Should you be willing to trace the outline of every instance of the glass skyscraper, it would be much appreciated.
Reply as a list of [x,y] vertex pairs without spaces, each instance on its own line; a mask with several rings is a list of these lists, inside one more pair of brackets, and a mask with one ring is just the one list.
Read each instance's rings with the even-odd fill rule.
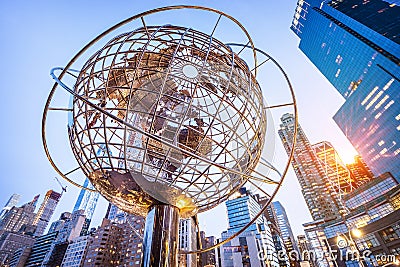
[[17,205],[19,201],[21,196],[17,194],[13,194],[9,199],[5,205],[0,212],[0,220],[2,220],[7,212],[13,207]]
[[[99,198],[99,192],[93,192],[83,189],[82,188],[73,209],[73,212],[80,210],[84,210],[85,212],[86,219],[85,224],[82,230],[84,235],[86,231],[88,231],[90,224],[92,218]],[[94,186],[90,183],[88,178],[86,178],[84,182],[83,186],[87,188],[94,189]]]
[[[317,156],[317,154],[300,125],[298,125],[297,128],[297,142],[296,142],[292,165],[301,187],[303,196],[313,219],[316,220],[335,218],[346,212],[344,205],[341,201],[340,196],[335,187],[336,181],[332,181],[324,166]],[[290,154],[291,150],[295,124],[294,116],[291,114],[284,114],[281,118],[281,124],[278,133],[281,139],[287,153]]]
[[[100,195],[98,191],[94,192],[88,190],[82,189],[81,190],[74,207],[72,212],[74,212],[78,210],[84,210],[85,212],[86,219],[85,224],[82,230],[82,234],[84,234],[88,231],[94,212]],[[104,156],[106,152],[106,147],[104,143],[102,146],[101,144],[96,154],[99,158],[100,157]],[[88,178],[86,178],[84,182],[83,187],[91,189],[95,189],[93,185],[90,182]]]
[[[271,231],[264,216],[260,216],[257,220],[246,229],[246,231],[223,246],[222,266],[230,267],[243,266],[253,266],[266,267],[264,266],[278,267],[279,265],[277,254],[272,237]],[[259,196],[254,194],[245,188],[241,188],[238,192],[231,197],[226,203],[229,225],[228,231],[222,233],[222,240],[227,238],[241,229],[252,220],[261,209],[261,207],[258,200]],[[261,255],[264,257],[259,257]]]
[[357,182],[355,178],[351,173],[343,162],[335,149],[330,142],[324,141],[316,144],[312,146],[319,160],[322,164],[330,180],[334,182],[335,186],[335,190],[340,194],[340,196],[348,192],[350,192],[357,186]]
[[281,204],[279,201],[275,201],[271,205],[275,214],[282,239],[288,252],[294,251],[299,252],[299,250],[290,225],[285,209]]
[[400,47],[399,42],[400,30],[400,12],[399,1],[372,0],[368,1],[354,0],[344,1],[298,0],[291,28],[300,38],[299,48],[321,72],[344,98],[345,102],[334,116],[334,120],[375,174],[379,174],[389,171],[400,181],[400,121],[400,66]]

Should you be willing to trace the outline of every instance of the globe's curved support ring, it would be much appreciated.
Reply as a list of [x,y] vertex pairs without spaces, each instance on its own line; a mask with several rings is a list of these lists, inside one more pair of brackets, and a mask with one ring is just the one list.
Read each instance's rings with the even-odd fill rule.
[[[143,17],[156,13],[170,10],[187,9],[194,9],[208,11],[216,13],[227,18],[235,23],[244,33],[248,39],[248,43],[252,48],[255,66],[257,66],[257,58],[254,44],[252,39],[250,35],[241,23],[233,17],[221,11],[211,8],[199,6],[187,5],[178,5],[174,6],[168,6],[154,9],[143,12],[126,19],[115,25],[106,30],[91,41],[78,52],[68,63],[62,70],[60,74],[57,79],[61,80],[76,60],[92,46],[99,41],[108,34],[119,28],[124,25],[140,18],[146,29]],[[94,192],[97,191],[83,186],[82,186],[68,178],[57,166],[54,161],[51,155],[47,144],[46,133],[46,128],[47,114],[50,109],[50,104],[52,100],[57,88],[59,84],[55,82],[50,92],[48,97],[43,111],[42,120],[42,143],[47,157],[50,163],[57,173],[68,182],[77,187]],[[257,71],[256,69],[254,76],[256,77]]]
[[[284,180],[289,169],[291,161],[293,159],[297,136],[298,115],[296,101],[294,91],[288,76],[278,62],[265,52],[257,48],[250,46],[241,44],[233,43],[229,43],[228,46],[238,46],[243,48],[241,49],[249,48],[253,49],[267,57],[276,65],[283,75],[289,88],[292,99],[293,102],[288,105],[293,105],[293,110],[295,122],[294,132],[292,141],[292,145],[289,156],[288,160],[282,174],[270,163],[264,159],[266,166],[271,166],[269,167],[280,175],[280,180],[271,196],[254,218],[247,223],[243,228],[226,239],[214,245],[207,248],[202,248],[195,251],[179,251],[180,254],[197,254],[207,252],[219,247],[229,242],[242,233],[258,219],[264,212],[268,206],[269,206],[276,195]],[[280,107],[283,105],[277,105],[276,107]],[[256,66],[255,71],[256,71],[258,66]]]

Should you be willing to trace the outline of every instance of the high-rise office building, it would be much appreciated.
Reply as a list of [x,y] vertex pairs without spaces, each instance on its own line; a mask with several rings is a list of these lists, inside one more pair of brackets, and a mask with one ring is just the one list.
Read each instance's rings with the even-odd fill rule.
[[12,267],[24,267],[31,251],[31,246],[25,246],[16,250],[13,254],[11,260],[10,258],[9,266]]
[[320,161],[330,181],[337,193],[341,196],[347,193],[353,191],[357,187],[357,183],[354,177],[343,162],[335,149],[332,144],[326,141],[324,141],[313,145],[312,146],[315,151],[319,161]]
[[396,179],[400,180],[400,117],[400,46],[398,41],[400,34],[400,3],[396,1],[375,0],[371,1],[353,0],[346,1],[298,0],[291,28],[300,38],[299,48],[329,81],[343,97],[345,101],[334,116],[334,120],[376,176],[387,171],[391,172]]
[[4,231],[0,236],[0,266],[9,266],[9,264],[15,251],[19,249],[24,247],[34,245],[32,244],[36,241],[35,240],[32,235],[27,235],[23,233],[19,233]]
[[8,231],[12,232],[16,232],[21,231],[22,227],[32,225],[33,221],[35,217],[35,213],[34,212],[38,201],[39,195],[36,195],[33,200],[25,204],[20,207],[12,207],[10,211],[6,213],[3,219],[0,223],[0,230]]
[[56,238],[58,233],[57,232],[53,232],[48,234],[47,234],[36,238],[35,243],[34,243],[30,254],[26,262],[25,267],[41,266],[46,256],[50,250],[54,241]]
[[310,256],[311,249],[309,241],[307,240],[305,235],[298,235],[297,238],[297,243],[299,250],[299,254],[298,258],[300,262],[300,266],[303,267],[314,267],[314,264]]
[[[292,165],[301,187],[301,190],[309,210],[313,219],[317,220],[337,217],[341,214],[345,212],[345,208],[340,199],[338,192],[336,192],[334,185],[327,174],[315,151],[311,145],[300,125],[297,125],[297,142],[296,142]],[[287,153],[290,154],[291,150],[295,124],[295,120],[293,114],[284,114],[281,118],[281,124],[278,133],[281,139]]]
[[314,149],[319,160],[323,166],[325,170],[325,172],[328,176],[335,189],[339,194],[341,201],[343,196],[355,190],[362,185],[368,182],[375,177],[362,158],[358,155],[354,157],[354,163],[344,164],[344,163],[331,143],[324,141],[313,145],[313,149]]
[[5,214],[13,207],[17,205],[19,201],[21,196],[17,194],[13,194],[9,199],[5,205],[0,212],[0,221],[4,218]]
[[142,250],[145,221],[145,218],[137,215],[130,214],[124,217],[126,222],[120,223],[120,221],[113,222],[118,224],[122,230],[122,234],[120,256],[120,263],[118,266],[122,267],[127,266],[140,267],[143,254],[143,248]]
[[[271,203],[266,209],[263,214],[267,220],[269,228],[270,228],[274,244],[275,250],[276,250],[278,254],[282,255],[283,254],[285,256],[281,257],[283,256],[278,257],[279,266],[284,267],[291,266],[289,265],[295,266],[296,264],[295,260],[291,261],[289,261],[288,252],[291,252],[286,248],[283,238],[282,240],[281,231],[278,222],[278,218],[276,213]],[[269,201],[269,197],[262,197],[258,199],[259,205],[263,206]]]
[[[279,262],[273,239],[266,217],[262,215],[241,234],[229,242],[223,245],[222,251],[222,266],[232,267],[241,266],[270,266],[279,267]],[[241,188],[238,192],[233,195],[226,203],[228,214],[228,218],[229,226],[228,230],[222,233],[222,239],[225,239],[242,228],[247,224],[260,212],[261,208],[259,201],[259,196],[254,194],[245,188]]]
[[[332,249],[338,249],[338,240],[340,239],[348,241],[341,245],[341,249],[362,251],[369,250],[369,252],[364,259],[368,266],[381,266],[389,263],[388,260],[380,259],[379,255],[386,254],[396,255],[400,248],[400,237],[397,233],[400,228],[400,186],[394,177],[389,173],[385,173],[363,185],[351,193],[347,194],[344,198],[346,205],[349,209],[349,213],[343,218],[319,224],[323,229],[327,239],[326,242]],[[338,267],[344,267],[355,262],[340,258],[335,260]],[[347,242],[352,239],[355,242]]]
[[[284,243],[286,249],[288,254],[294,250],[297,254],[299,250],[298,248],[287,216],[286,212],[284,208],[279,201],[276,201],[271,203],[271,207],[273,210],[277,219],[277,223],[280,230],[280,235]],[[296,266],[296,265],[295,261],[291,261],[291,266]]]
[[120,260],[121,240],[123,232],[119,224],[113,223],[107,219],[103,219],[102,225],[98,228],[94,234],[90,237],[88,242],[86,256],[84,260],[84,266],[117,266],[120,264]]
[[65,222],[71,219],[72,218],[72,214],[69,212],[63,212],[60,216],[59,220],[54,221],[50,226],[48,233],[57,232],[61,230],[64,226]]
[[105,217],[113,222],[118,223],[125,223],[126,219],[125,212],[120,209],[115,205],[111,203],[109,203],[107,211]]
[[[192,251],[197,249],[197,234],[195,222],[191,217],[186,219],[180,219],[179,224],[179,239],[178,246],[180,250],[187,251]],[[181,266],[193,267],[197,266],[197,254],[183,254],[179,256],[178,261],[178,265]]]
[[68,247],[69,242],[80,236],[83,227],[85,222],[84,210],[77,210],[72,213],[70,219],[66,219],[61,228],[55,233],[58,233],[57,236],[53,242],[44,259],[42,265],[51,267],[56,266],[60,266],[64,257],[64,255]]
[[79,267],[83,266],[83,262],[85,257],[88,241],[90,237],[89,235],[84,235],[86,236],[81,236],[77,237],[70,242],[65,253],[64,257],[62,261],[61,267]]
[[49,190],[46,194],[44,199],[34,219],[33,223],[36,227],[35,236],[42,236],[56,208],[61,196],[61,194],[56,192],[52,190]]
[[352,163],[346,164],[347,169],[348,169],[355,178],[355,179],[357,183],[357,187],[369,182],[370,180],[374,178],[374,176],[372,172],[365,162],[361,157],[361,156],[358,155],[354,157],[354,162]]
[[[84,210],[84,215],[86,216],[85,223],[82,229],[82,234],[86,234],[89,229],[92,218],[99,198],[99,192],[96,191],[94,192],[85,189],[81,189],[80,193],[78,196],[77,200],[73,209],[73,212],[79,210]],[[94,189],[94,186],[90,183],[88,178],[86,178],[83,185],[86,188]]]
[[356,0],[336,1],[338,0],[329,2],[331,6],[346,15],[361,23],[367,27],[382,35],[400,45],[400,26],[398,17],[399,15],[399,0],[378,0],[368,1]]

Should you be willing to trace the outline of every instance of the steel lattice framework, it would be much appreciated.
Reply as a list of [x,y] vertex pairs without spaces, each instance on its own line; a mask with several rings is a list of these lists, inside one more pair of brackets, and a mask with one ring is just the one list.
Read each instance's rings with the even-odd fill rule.
[[[246,64],[227,46],[206,34],[186,28],[171,26],[154,26],[135,30],[115,37],[93,56],[83,67],[74,86],[75,93],[90,101],[109,113],[98,111],[82,100],[74,99],[73,122],[69,127],[70,140],[75,156],[94,185],[110,202],[118,201],[125,211],[138,213],[137,202],[129,191],[129,185],[122,184],[122,178],[114,179],[113,172],[124,174],[129,170],[136,183],[142,187],[148,182],[157,184],[158,200],[169,203],[182,209],[187,207],[190,200],[201,211],[209,209],[220,203],[248,179],[249,171],[258,163],[264,142],[266,120],[261,90]],[[130,129],[120,122],[107,115],[111,114],[145,133]],[[96,153],[104,144],[109,152],[100,158]],[[170,196],[171,188],[176,188],[181,194]],[[140,214],[145,215],[146,209]]]
[[[163,203],[177,207],[182,217],[188,217],[210,209],[223,202],[243,185],[250,185],[269,199],[257,216],[239,232],[213,247],[183,253],[204,252],[229,241],[242,232],[262,214],[277,192],[288,170],[296,137],[294,133],[292,151],[281,173],[261,156],[265,143],[267,124],[267,111],[275,108],[292,107],[297,123],[297,110],[293,90],[286,74],[277,62],[265,52],[256,49],[250,36],[239,22],[223,12],[209,8],[194,6],[171,6],[147,11],[132,17],[110,28],[88,44],[63,68],[54,68],[51,74],[56,81],[48,98],[43,115],[42,128],[43,143],[47,157],[59,175],[75,185],[82,187],[69,176],[80,169],[104,197],[126,212],[145,216],[151,206]],[[48,112],[61,110],[69,113],[68,135],[72,151],[79,166],[68,172],[60,171],[49,152],[46,135],[46,124]],[[180,9],[201,10],[218,14],[217,21],[209,34],[187,27],[169,25],[146,25],[144,17],[161,12]],[[260,85],[256,78],[258,68],[268,61],[273,63],[283,75],[289,89],[291,99],[287,103],[266,106]],[[247,38],[247,44],[225,43],[213,36],[222,17],[226,18],[238,26]],[[140,19],[143,25],[134,30],[121,33],[113,37],[78,68],[73,65],[92,46],[123,25]],[[51,107],[54,95],[60,86],[73,96],[71,106],[67,108]],[[250,67],[240,54],[247,49],[253,57],[254,66]],[[261,166],[276,173],[278,178],[272,178],[268,173],[257,169]],[[68,85],[62,79],[69,74],[74,80],[73,85]],[[256,60],[262,56],[266,59],[260,63]],[[272,186],[268,191],[263,185]],[[96,152],[100,149],[104,152],[100,155]]]

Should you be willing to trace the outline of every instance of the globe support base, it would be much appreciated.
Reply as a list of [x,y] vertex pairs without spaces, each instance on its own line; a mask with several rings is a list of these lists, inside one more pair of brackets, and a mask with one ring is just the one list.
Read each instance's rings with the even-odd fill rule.
[[179,209],[171,205],[162,204],[153,206],[147,216],[146,219],[145,229],[143,243],[143,252],[142,267],[174,267],[178,266],[178,259],[177,255],[178,249],[179,213]]

